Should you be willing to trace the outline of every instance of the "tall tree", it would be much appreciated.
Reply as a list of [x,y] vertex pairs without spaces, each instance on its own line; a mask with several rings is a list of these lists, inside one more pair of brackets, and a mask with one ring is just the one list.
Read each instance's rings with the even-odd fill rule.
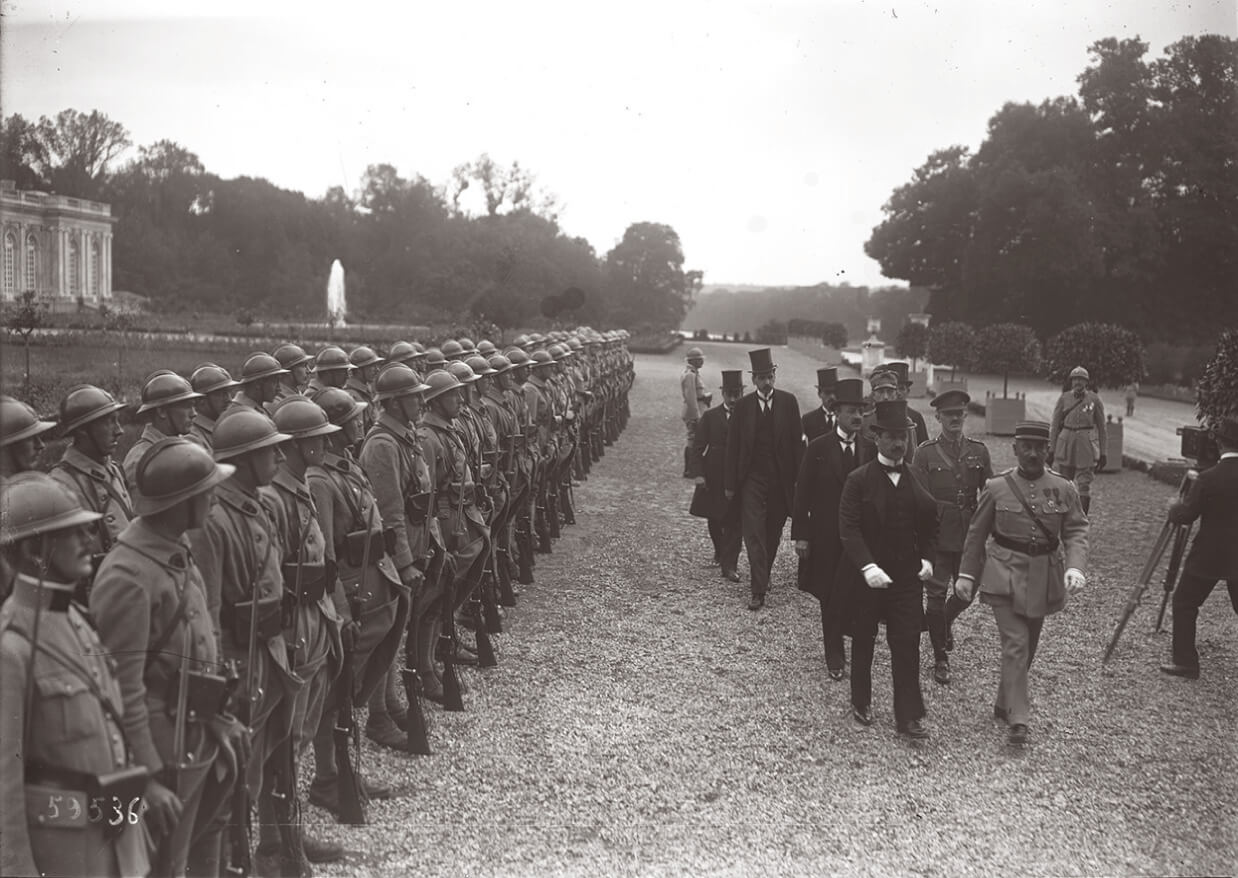
[[606,259],[612,316],[623,325],[668,329],[676,327],[681,323],[702,280],[701,272],[684,272],[684,257],[679,236],[670,225],[639,221],[628,226],[621,241],[608,252]]
[[0,130],[0,173],[6,179],[13,179],[19,189],[47,189],[50,185],[47,175],[49,161],[46,148],[39,134],[37,125],[27,120],[18,113],[5,118]]
[[59,192],[80,197],[96,198],[101,190],[109,164],[121,154],[131,143],[128,132],[122,124],[111,119],[96,109],[86,114],[73,109],[66,109],[57,114],[54,120],[45,116],[40,118],[37,128],[39,138],[46,150],[51,167],[48,176],[52,186]]

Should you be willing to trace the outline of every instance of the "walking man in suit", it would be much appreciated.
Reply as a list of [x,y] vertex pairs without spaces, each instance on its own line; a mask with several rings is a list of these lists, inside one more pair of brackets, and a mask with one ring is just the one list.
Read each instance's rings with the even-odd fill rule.
[[845,656],[840,612],[842,595],[836,581],[842,550],[838,519],[841,494],[848,475],[858,466],[868,463],[876,454],[875,446],[859,435],[863,409],[863,381],[857,378],[839,380],[831,403],[832,419],[836,424],[830,431],[810,441],[803,456],[797,477],[791,534],[800,563],[799,588],[815,596],[820,603],[823,641],[828,672],[832,680],[839,681],[844,677]]
[[[906,400],[913,384],[909,376],[909,364],[901,361],[895,361],[884,364],[883,369],[894,374],[896,381],[894,398]],[[918,411],[908,406],[908,416],[914,423],[914,448],[928,440],[929,436],[927,425],[923,416]]]
[[839,530],[847,564],[839,567],[851,574],[848,614],[852,629],[851,699],[854,718],[863,725],[871,725],[871,669],[879,619],[885,618],[893,679],[895,720],[899,734],[916,740],[930,736],[922,721],[925,713],[919,678],[919,646],[923,615],[923,581],[932,575],[936,547],[937,509],[932,497],[921,487],[904,462],[914,424],[908,416],[905,400],[878,401],[873,426],[877,439],[877,458],[851,472],[845,483],[839,509]]
[[808,443],[815,439],[832,431],[834,427],[834,414],[832,405],[838,382],[836,367],[817,369],[818,382],[817,386],[818,396],[822,403],[821,407],[805,413],[802,418],[802,429]]
[[735,407],[727,444],[724,490],[727,500],[739,496],[742,534],[749,561],[751,593],[749,609],[755,611],[763,606],[769,587],[769,579],[784,524],[794,504],[795,481],[802,451],[800,413],[795,395],[774,388],[776,369],[769,347],[748,352],[756,392],[743,397]]
[[690,511],[691,515],[707,518],[709,530],[715,553],[715,562],[720,565],[722,577],[732,582],[740,582],[737,567],[742,538],[740,523],[739,502],[725,495],[724,482],[727,438],[734,407],[743,395],[742,371],[738,370],[722,371],[722,404],[708,410],[702,415],[696,431],[692,460],[694,479],[696,487]]
[[1214,432],[1220,453],[1219,462],[1196,477],[1185,500],[1174,502],[1169,511],[1169,521],[1182,526],[1200,520],[1201,524],[1185,562],[1184,571],[1173,596],[1173,647],[1172,663],[1160,666],[1163,673],[1194,679],[1199,677],[1199,657],[1196,648],[1196,622],[1199,609],[1220,580],[1225,578],[1232,606],[1238,613],[1238,515],[1238,418],[1225,418]]

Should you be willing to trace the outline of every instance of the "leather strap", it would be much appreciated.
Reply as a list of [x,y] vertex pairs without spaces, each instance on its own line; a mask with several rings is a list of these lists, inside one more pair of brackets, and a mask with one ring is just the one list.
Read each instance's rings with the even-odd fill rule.
[[1058,537],[1050,532],[1038,516],[1034,512],[1012,476],[1008,471],[1003,477],[1020,503],[1050,544],[1054,544],[1058,541]]

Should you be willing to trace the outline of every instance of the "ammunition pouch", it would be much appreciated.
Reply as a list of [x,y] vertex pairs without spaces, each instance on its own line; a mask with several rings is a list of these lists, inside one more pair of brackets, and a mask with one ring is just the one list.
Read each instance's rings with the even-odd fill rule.
[[[188,719],[207,720],[224,712],[234,683],[225,676],[203,672],[190,671],[187,675],[186,709]],[[179,676],[174,676],[169,683],[169,692],[166,702],[169,715],[174,715],[174,709],[178,701]]]
[[409,522],[415,526],[423,526],[428,518],[431,493],[427,492],[423,492],[405,497],[405,514]]
[[[127,816],[131,813],[140,814],[142,799],[150,773],[144,766],[133,766],[102,774],[98,774],[55,766],[35,760],[25,764],[25,782],[27,789],[27,811],[30,818],[43,826],[61,824],[70,827],[84,828],[88,822],[100,822],[106,839],[117,838],[129,823]],[[71,806],[62,802],[56,811],[66,813],[64,822],[43,813],[41,807],[37,811],[29,809],[30,787],[51,789],[53,793],[73,798],[79,807],[76,814],[70,814]],[[122,818],[117,820],[112,816],[119,812]]]
[[[281,569],[285,591],[294,596],[299,603],[315,603],[324,596],[328,585],[329,573],[329,566],[325,564],[313,564],[288,562],[283,564]],[[298,590],[298,574],[300,581]]]
[[[235,641],[241,645],[247,646],[254,609],[254,601],[243,601],[231,606],[225,605],[221,608],[221,624],[231,629]],[[282,632],[282,597],[275,596],[263,599],[258,602],[257,636],[260,641],[269,640]]]
[[386,552],[386,531],[357,530],[346,534],[345,539],[345,556],[350,566],[355,567],[360,567],[366,562],[367,544],[369,563],[374,564],[381,560]]

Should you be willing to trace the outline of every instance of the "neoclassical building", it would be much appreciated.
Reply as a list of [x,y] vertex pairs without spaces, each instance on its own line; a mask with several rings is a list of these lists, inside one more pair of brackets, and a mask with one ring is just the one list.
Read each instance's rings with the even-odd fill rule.
[[116,220],[111,214],[111,205],[72,197],[17,189],[12,181],[0,181],[0,245],[2,249],[0,268],[0,298],[9,302],[28,290],[33,292],[56,311],[75,309],[81,303],[95,308],[112,300],[112,227]]

